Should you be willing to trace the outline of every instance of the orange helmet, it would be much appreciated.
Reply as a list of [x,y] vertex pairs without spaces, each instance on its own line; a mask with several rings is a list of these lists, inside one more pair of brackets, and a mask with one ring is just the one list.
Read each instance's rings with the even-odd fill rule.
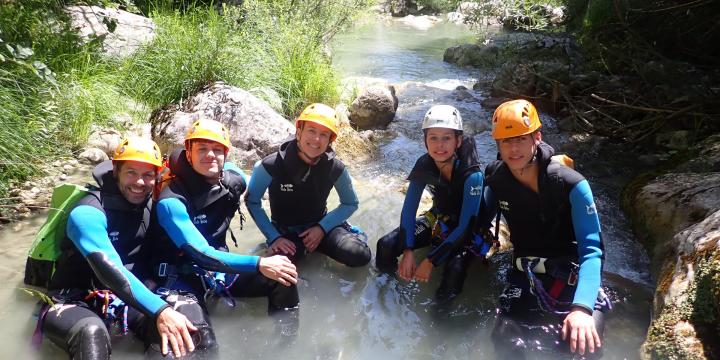
[[155,142],[149,139],[138,137],[129,137],[122,140],[114,152],[112,160],[114,164],[117,161],[135,161],[150,164],[156,166],[159,170],[163,167],[161,150]]
[[520,136],[532,133],[541,128],[541,123],[536,109],[528,100],[513,100],[501,104],[495,111],[492,120],[492,137],[496,140]]
[[330,141],[334,141],[336,139],[338,132],[338,128],[339,118],[336,112],[332,107],[319,103],[315,103],[306,107],[298,117],[296,121],[296,128],[299,130],[301,126],[301,122],[304,121],[312,122],[327,128],[332,132]]
[[229,131],[225,125],[217,121],[209,119],[202,119],[194,122],[188,130],[185,140],[185,145],[186,149],[189,148],[189,141],[197,139],[214,141],[223,145],[226,149],[226,151],[230,149],[231,145]]

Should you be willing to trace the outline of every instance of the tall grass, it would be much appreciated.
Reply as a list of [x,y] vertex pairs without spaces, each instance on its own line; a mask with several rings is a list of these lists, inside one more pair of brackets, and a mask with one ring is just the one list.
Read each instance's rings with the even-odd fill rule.
[[69,17],[62,12],[65,0],[17,0],[0,6],[0,136],[0,199],[5,197],[9,186],[39,173],[42,164],[80,149],[95,125],[112,125],[119,113],[130,113],[136,120],[146,120],[150,111],[182,100],[207,83],[220,80],[245,89],[267,88],[281,95],[283,112],[290,117],[296,114],[309,102],[337,103],[339,78],[324,53],[325,45],[369,0],[304,0],[247,0],[240,6],[219,8],[212,0],[150,0],[137,2],[138,7],[149,13],[157,25],[157,38],[134,55],[123,60],[108,59],[99,52],[100,39],[84,43],[70,26]]

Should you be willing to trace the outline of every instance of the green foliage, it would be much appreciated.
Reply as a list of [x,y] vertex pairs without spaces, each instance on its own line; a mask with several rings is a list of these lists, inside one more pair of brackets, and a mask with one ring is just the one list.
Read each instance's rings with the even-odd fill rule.
[[139,53],[124,62],[121,72],[125,77],[120,85],[124,91],[136,100],[144,102],[151,108],[157,108],[179,101],[209,81],[220,80],[223,67],[233,65],[226,63],[234,60],[227,57],[227,45],[234,30],[212,9],[197,8],[184,14],[175,11],[171,12],[156,13],[153,19],[159,28],[155,41],[150,45],[143,48]]
[[[134,118],[146,120],[149,111],[180,101],[207,83],[220,80],[247,89],[258,88],[272,90],[281,95],[283,112],[291,117],[309,102],[337,103],[339,80],[324,52],[326,43],[368,4],[368,0],[310,1],[282,0],[247,0],[240,6],[221,6],[211,0],[159,0],[137,1],[138,8],[151,15],[157,26],[157,38],[134,55],[123,60],[108,59],[99,52],[102,38],[82,40],[70,25],[69,17],[62,10],[65,0],[16,0],[0,5],[0,93],[0,198],[5,197],[9,186],[39,173],[40,165],[80,147],[86,140],[93,126],[108,124],[121,113],[130,113]],[[92,0],[86,3],[107,6],[133,6],[128,0]]]
[[428,8],[438,12],[448,12],[455,11],[459,4],[464,0],[418,0],[416,3],[424,8]]
[[482,3],[468,14],[466,22],[475,27],[482,28],[487,19],[495,18],[502,22],[505,27],[515,30],[529,31],[546,30],[550,28],[550,23],[546,8],[547,5],[557,7],[565,4],[566,0],[505,0],[507,1]]
[[308,1],[295,4],[290,1],[269,2],[248,0],[240,7],[224,7],[222,16],[211,8],[197,7],[183,11],[158,11],[153,16],[159,28],[156,40],[124,63],[122,73],[126,75],[121,84],[124,92],[154,109],[177,102],[212,81],[222,81],[247,89],[262,87],[273,89],[282,97],[284,114],[291,116],[307,103],[317,101],[336,103],[338,98],[337,87],[339,80],[323,52],[325,43],[347,23],[365,5],[364,1],[347,0],[334,2]]

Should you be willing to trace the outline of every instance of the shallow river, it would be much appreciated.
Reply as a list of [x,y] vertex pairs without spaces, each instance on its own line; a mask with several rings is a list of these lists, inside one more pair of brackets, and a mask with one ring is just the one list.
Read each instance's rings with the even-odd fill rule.
[[[300,264],[301,280],[299,286],[301,299],[300,328],[296,341],[288,345],[278,345],[272,321],[265,314],[265,299],[241,300],[233,310],[221,303],[211,307],[211,315],[221,348],[220,359],[263,359],[276,358],[301,359],[496,359],[489,335],[496,315],[496,299],[502,288],[503,275],[507,268],[507,256],[499,255],[488,265],[477,262],[473,265],[461,296],[448,308],[438,308],[432,299],[441,273],[436,270],[429,284],[407,283],[377,272],[371,267],[348,269],[320,256],[311,256]],[[445,103],[458,107],[463,114],[468,134],[475,137],[482,160],[486,163],[495,157],[495,149],[487,131],[490,113],[480,105],[481,92],[454,90],[461,85],[471,89],[476,79],[486,75],[477,70],[461,69],[442,62],[442,52],[452,44],[472,41],[475,35],[465,28],[442,23],[424,31],[392,21],[370,21],[338,37],[334,44],[334,64],[350,82],[385,80],[395,84],[400,102],[396,120],[382,138],[378,153],[373,160],[350,167],[362,205],[349,221],[367,231],[373,253],[378,238],[398,225],[403,198],[400,190],[405,176],[423,150],[420,128],[421,116],[432,104]],[[636,242],[618,205],[618,197],[623,171],[609,172],[598,167],[631,165],[614,162],[612,156],[600,165],[579,167],[590,180],[597,199],[606,247],[605,284],[615,303],[606,323],[605,359],[636,359],[638,348],[644,338],[650,314],[649,295],[651,280],[648,273],[647,256]],[[33,316],[36,301],[21,291],[25,256],[34,234],[45,218],[41,216],[0,231],[0,269],[5,274],[0,289],[0,343],[3,358],[65,358],[64,353],[45,340],[39,350],[28,345],[37,319]],[[140,358],[141,344],[130,336],[114,340],[114,359]],[[239,234],[240,246],[232,251],[254,252],[263,239],[251,220]],[[554,119],[542,115],[545,136],[551,144],[561,147],[567,139],[554,128]],[[528,342],[528,358],[557,359],[561,356],[546,349],[545,345]],[[597,155],[603,157],[603,149],[583,149]],[[333,196],[331,207],[338,202]]]

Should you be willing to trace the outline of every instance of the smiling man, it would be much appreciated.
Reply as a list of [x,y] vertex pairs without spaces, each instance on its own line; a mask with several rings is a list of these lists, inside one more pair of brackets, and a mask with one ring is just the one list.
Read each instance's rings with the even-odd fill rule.
[[297,273],[294,265],[284,256],[262,257],[230,253],[226,241],[232,219],[238,211],[241,197],[246,187],[246,174],[227,159],[231,145],[228,127],[219,122],[202,118],[191,125],[185,139],[185,147],[177,149],[170,155],[169,164],[172,176],[159,195],[153,218],[151,232],[158,237],[153,246],[145,252],[153,264],[146,279],[167,291],[185,295],[187,301],[200,303],[205,311],[197,316],[204,320],[206,331],[202,339],[206,348],[216,351],[215,336],[208,319],[205,299],[213,294],[224,295],[231,305],[234,297],[268,297],[268,313],[282,316],[296,313],[298,304]]
[[[334,109],[324,104],[311,104],[297,117],[295,138],[281,145],[280,150],[256,163],[249,186],[246,203],[251,215],[266,238],[271,253],[287,255],[294,261],[306,253],[320,252],[343,264],[353,267],[364,266],[370,261],[371,253],[364,236],[345,222],[358,207],[358,200],[352,186],[350,175],[342,162],[336,158],[331,146],[337,136],[338,118]],[[332,188],[336,190],[340,199],[340,205],[331,212],[327,212],[327,199]],[[269,193],[272,222],[261,206],[262,195],[269,189]]]
[[126,323],[140,337],[148,343],[160,343],[163,354],[171,350],[177,358],[195,349],[190,333],[199,331],[185,314],[192,306],[172,308],[165,300],[145,287],[131,270],[138,265],[138,249],[149,244],[146,234],[149,226],[152,192],[158,173],[162,166],[160,149],[151,139],[129,138],[123,140],[114,152],[113,160],[100,163],[92,173],[99,186],[79,201],[69,214],[65,239],[60,243],[61,253],[48,288],[55,304],[40,316],[39,322],[41,331],[53,342],[66,350],[72,359],[109,359],[111,351],[111,340],[108,329],[111,319]]

